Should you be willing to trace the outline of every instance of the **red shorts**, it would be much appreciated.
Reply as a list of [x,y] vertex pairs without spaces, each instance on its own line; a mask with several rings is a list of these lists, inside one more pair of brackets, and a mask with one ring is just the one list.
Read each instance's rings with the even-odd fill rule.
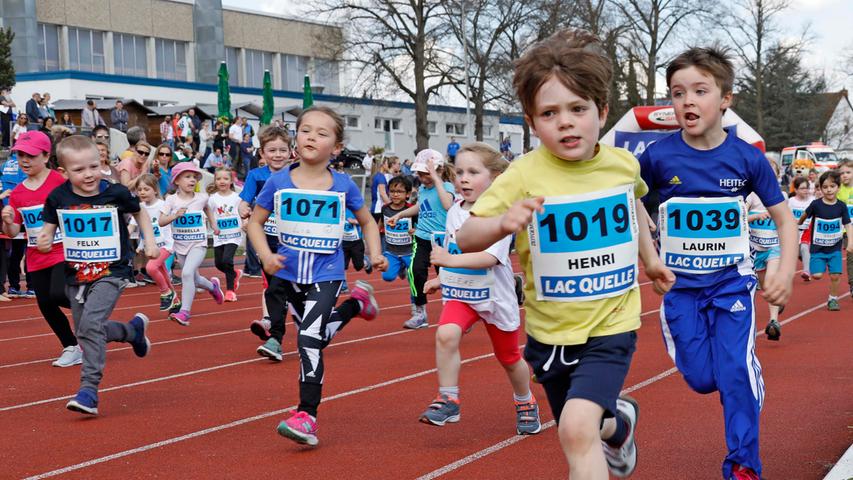
[[261,269],[262,285],[265,292],[268,288],[269,284],[266,271],[262,270]]
[[[519,329],[511,332],[504,331],[489,323],[483,321],[491,341],[496,358],[503,365],[511,365],[517,362],[522,358],[519,346]],[[454,300],[445,302],[439,321],[439,325],[454,324],[459,326],[466,333],[477,321],[481,320],[480,314],[468,304]]]

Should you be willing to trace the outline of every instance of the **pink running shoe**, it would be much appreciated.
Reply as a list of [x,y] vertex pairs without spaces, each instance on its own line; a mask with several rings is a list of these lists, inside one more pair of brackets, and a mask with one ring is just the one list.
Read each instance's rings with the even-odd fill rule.
[[235,293],[239,290],[240,282],[241,279],[243,275],[243,270],[241,269],[236,269],[235,272],[236,274],[234,282],[234,289],[233,289]]
[[752,469],[738,465],[734,465],[732,471],[731,475],[730,480],[760,480],[759,476]]
[[375,319],[379,312],[379,307],[374,295],[372,286],[368,282],[361,280],[355,281],[355,286],[352,290],[350,296],[358,301],[361,307],[360,311],[358,315],[366,320],[370,321]]
[[209,292],[213,299],[215,300],[216,304],[222,304],[224,301],[224,295],[221,288],[219,279],[216,277],[214,277],[210,280],[213,285],[213,289]]
[[169,319],[174,321],[178,323],[179,325],[184,326],[190,326],[190,319],[191,315],[189,311],[184,310],[180,310],[179,312],[169,314]]
[[288,419],[281,422],[277,428],[277,433],[298,443],[313,446],[318,445],[318,439],[316,435],[318,429],[316,420],[312,419],[310,415],[305,412],[298,411]]
[[225,292],[224,301],[227,302],[236,302],[237,300],[237,296],[234,291],[229,290]]

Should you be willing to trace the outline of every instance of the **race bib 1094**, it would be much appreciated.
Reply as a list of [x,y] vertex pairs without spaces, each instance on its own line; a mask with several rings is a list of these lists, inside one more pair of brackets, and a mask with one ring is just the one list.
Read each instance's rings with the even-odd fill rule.
[[661,247],[661,255],[665,264],[674,271],[701,274],[711,273],[739,263],[749,255],[749,229],[745,204],[742,197],[703,198],[692,198],[674,197],[663,203],[660,208],[660,219],[659,223]]
[[814,245],[828,247],[834,246],[843,239],[842,219],[838,218],[829,220],[816,217],[814,220],[814,227],[812,237],[812,241]]
[[113,262],[120,260],[121,256],[120,233],[118,229],[118,216],[116,207],[97,209],[67,210],[61,209],[57,211],[64,234],[62,239],[64,254],[67,261],[88,263]]
[[638,232],[633,185],[625,185],[611,189],[585,194],[545,198],[544,213],[536,213],[533,221],[528,227],[535,288],[538,300],[567,302],[597,300],[621,295],[637,285]]
[[293,249],[323,254],[332,254],[339,248],[343,235],[345,219],[345,193],[296,189],[282,189],[275,193],[275,217],[277,225],[279,242]]

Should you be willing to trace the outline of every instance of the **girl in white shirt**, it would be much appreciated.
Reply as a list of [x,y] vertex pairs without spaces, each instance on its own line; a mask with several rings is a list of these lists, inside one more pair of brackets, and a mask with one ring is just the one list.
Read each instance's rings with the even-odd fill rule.
[[171,225],[160,226],[159,221],[166,203],[161,199],[159,191],[159,182],[153,174],[144,174],[136,178],[131,185],[131,189],[137,195],[152,221],[156,245],[160,253],[156,259],[149,260],[145,267],[148,273],[160,290],[160,311],[173,310],[178,311],[181,306],[181,301],[177,296],[171,281],[170,271],[166,266],[166,262],[172,254],[174,248],[171,230]]
[[218,167],[215,172],[214,182],[208,186],[209,199],[208,206],[214,215],[219,234],[213,236],[216,268],[224,274],[226,279],[226,290],[224,300],[228,302],[237,302],[236,294],[242,274],[242,270],[234,268],[234,257],[237,247],[243,243],[244,239],[243,222],[238,213],[240,198],[234,190],[233,181],[233,171],[227,167]]

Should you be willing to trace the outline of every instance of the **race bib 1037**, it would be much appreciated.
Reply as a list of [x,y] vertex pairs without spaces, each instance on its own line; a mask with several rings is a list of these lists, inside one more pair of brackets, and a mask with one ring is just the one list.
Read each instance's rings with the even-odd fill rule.
[[207,230],[204,219],[204,213],[201,211],[188,211],[183,215],[176,218],[172,224],[172,232],[174,241],[181,242],[187,242],[206,241],[207,235]]
[[533,269],[533,279],[538,300],[567,302],[596,300],[622,295],[637,285],[638,232],[633,185],[624,185],[611,189],[584,194],[545,198],[544,213],[536,213],[528,229]]
[[698,274],[705,274],[721,270],[744,260],[749,254],[749,229],[745,204],[742,197],[698,198],[673,197],[660,206],[660,218],[659,223],[661,247],[661,255],[665,264],[674,271]]
[[345,219],[345,193],[339,192],[318,191],[299,189],[282,189],[275,193],[275,217],[280,243],[297,250],[325,254],[332,254],[339,248],[343,235]]

